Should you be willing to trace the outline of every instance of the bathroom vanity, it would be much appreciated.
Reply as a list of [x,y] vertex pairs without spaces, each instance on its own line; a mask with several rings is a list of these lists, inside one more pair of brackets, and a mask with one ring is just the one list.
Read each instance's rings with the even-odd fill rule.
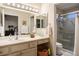
[[[38,45],[45,43],[46,43],[50,40],[48,40],[49,38],[50,37],[46,36],[47,32],[46,30],[48,21],[47,20],[47,15],[43,16],[45,15],[40,15],[38,11],[37,13],[35,12],[30,11],[32,10],[28,10],[28,13],[27,10],[17,8],[13,7],[10,5],[10,6],[5,4],[1,4],[3,5],[0,7],[0,55],[3,56],[37,56],[37,49]],[[28,33],[32,33],[33,31],[36,35],[37,34],[41,36],[36,36],[33,38],[21,36],[23,35],[27,35]],[[12,31],[13,33],[13,37],[10,31],[10,27],[12,27],[11,31],[12,30],[14,31]],[[18,34],[18,38],[16,37]],[[18,5],[17,3],[16,5]]]
[[44,44],[42,43],[47,43],[49,41],[49,37],[37,37],[33,38],[27,37],[28,38],[19,39],[18,37],[18,40],[0,40],[0,55],[3,56],[37,56],[37,45]]

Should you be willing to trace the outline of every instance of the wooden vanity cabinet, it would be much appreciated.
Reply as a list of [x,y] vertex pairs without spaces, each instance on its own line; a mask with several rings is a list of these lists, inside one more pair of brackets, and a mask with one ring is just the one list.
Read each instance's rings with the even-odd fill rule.
[[6,46],[2,47],[0,47],[0,55],[3,56],[37,56],[37,47],[40,43],[41,44],[48,42],[48,39],[43,39],[39,40],[35,40],[22,43],[24,42],[20,43],[18,43]]

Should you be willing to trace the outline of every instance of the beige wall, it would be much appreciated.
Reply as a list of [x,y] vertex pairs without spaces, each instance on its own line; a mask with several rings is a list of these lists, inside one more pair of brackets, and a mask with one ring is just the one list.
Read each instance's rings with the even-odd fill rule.
[[74,51],[74,55],[79,56],[79,16],[76,16],[75,23],[75,42]]
[[42,3],[30,3],[30,5],[36,8],[40,9],[42,5]]
[[2,9],[0,7],[0,27],[1,25],[1,19]]
[[[49,33],[52,34],[50,38],[50,45],[52,49],[52,54],[55,55],[56,55],[56,46],[57,34],[57,30],[56,17],[56,9],[55,4],[49,4],[48,17],[48,23],[50,28],[51,26],[52,32]],[[51,30],[50,29],[50,31],[51,31]]]

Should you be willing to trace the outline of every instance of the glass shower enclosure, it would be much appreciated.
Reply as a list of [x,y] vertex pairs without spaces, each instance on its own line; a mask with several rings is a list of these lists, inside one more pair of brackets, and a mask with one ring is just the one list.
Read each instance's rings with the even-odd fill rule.
[[69,13],[65,15],[61,16],[60,14],[57,19],[57,40],[58,42],[63,44],[63,48],[69,50],[69,51],[73,51],[74,50],[74,46],[75,32],[75,17],[76,13]]

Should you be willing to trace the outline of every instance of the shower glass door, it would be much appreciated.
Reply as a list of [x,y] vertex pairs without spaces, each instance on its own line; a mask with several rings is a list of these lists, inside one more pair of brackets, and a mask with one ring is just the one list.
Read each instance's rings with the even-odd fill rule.
[[63,44],[63,48],[68,50],[73,51],[74,49],[74,45],[75,31],[75,17],[76,13],[69,13],[63,16],[58,16],[57,21],[57,28],[58,26],[57,31],[57,37],[58,35],[57,40],[58,42]]

